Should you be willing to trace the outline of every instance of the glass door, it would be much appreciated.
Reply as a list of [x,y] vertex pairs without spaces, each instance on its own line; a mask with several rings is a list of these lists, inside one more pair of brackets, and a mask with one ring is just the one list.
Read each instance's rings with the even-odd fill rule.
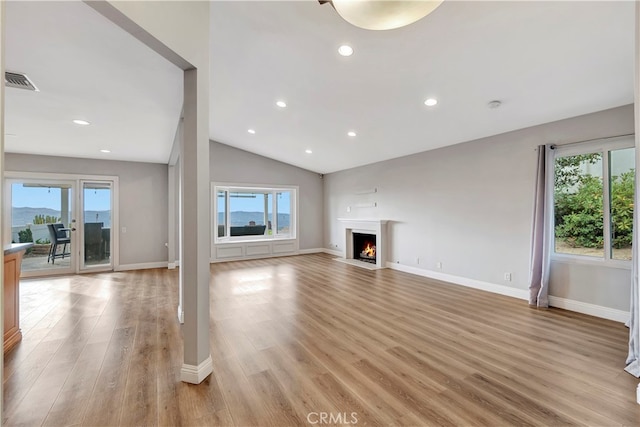
[[52,274],[67,274],[76,272],[77,250],[74,211],[74,196],[76,192],[76,181],[68,180],[36,179],[7,179],[7,185],[8,195],[10,199],[9,208],[9,213],[12,243],[33,243],[33,247],[27,250],[22,263],[22,277],[29,277]]
[[113,268],[113,260],[112,217],[113,195],[113,181],[81,181],[81,223],[80,232],[82,245],[80,245],[80,271],[103,270],[109,270]]

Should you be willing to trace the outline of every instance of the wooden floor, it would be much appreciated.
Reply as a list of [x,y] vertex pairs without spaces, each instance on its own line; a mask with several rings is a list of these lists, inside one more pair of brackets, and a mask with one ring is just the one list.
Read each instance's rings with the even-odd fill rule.
[[322,254],[212,265],[210,334],[214,374],[198,387],[179,382],[182,348],[180,325],[176,322],[177,271],[159,270],[89,275],[23,281],[22,286],[22,343],[5,358],[3,422],[7,425],[208,425],[269,426],[334,424],[353,425],[472,425],[587,425],[591,426],[640,425],[640,405],[635,404],[636,379],[623,371],[628,333],[624,325],[560,310],[530,310],[526,302],[418,277],[391,270],[371,271],[340,263]]

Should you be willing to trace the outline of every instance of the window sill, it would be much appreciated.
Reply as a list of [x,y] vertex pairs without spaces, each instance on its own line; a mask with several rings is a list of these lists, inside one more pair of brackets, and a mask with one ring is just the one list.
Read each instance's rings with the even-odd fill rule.
[[631,270],[632,261],[620,260],[606,260],[602,258],[574,255],[565,255],[555,254],[551,256],[551,262],[566,264],[570,264],[587,265],[608,268]]
[[291,236],[275,237],[259,237],[255,236],[257,237],[246,239],[241,239],[217,240],[213,243],[216,245],[242,244],[243,243],[254,243],[280,241],[293,241],[297,239]]

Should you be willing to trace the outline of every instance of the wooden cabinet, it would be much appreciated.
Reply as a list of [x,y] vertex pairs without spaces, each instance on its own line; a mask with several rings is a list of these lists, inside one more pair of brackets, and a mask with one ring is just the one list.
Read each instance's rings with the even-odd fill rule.
[[21,263],[23,255],[27,249],[32,244],[15,244],[10,247],[5,249],[4,262],[4,351],[5,355],[9,351],[21,340],[22,336],[19,323],[19,282],[21,271]]

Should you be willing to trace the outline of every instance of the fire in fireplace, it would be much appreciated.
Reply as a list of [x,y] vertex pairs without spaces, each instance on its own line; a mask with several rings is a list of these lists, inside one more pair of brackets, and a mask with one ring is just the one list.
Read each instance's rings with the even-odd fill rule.
[[375,264],[376,262],[376,236],[372,234],[357,233],[353,232],[353,247],[354,251],[353,258],[359,260]]

